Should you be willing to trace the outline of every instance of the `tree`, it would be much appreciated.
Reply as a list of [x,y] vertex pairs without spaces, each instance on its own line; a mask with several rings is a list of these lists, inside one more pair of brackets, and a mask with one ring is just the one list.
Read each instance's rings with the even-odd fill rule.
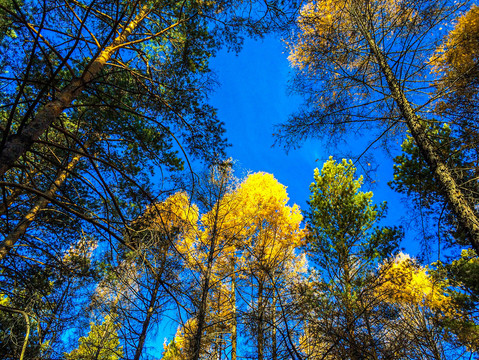
[[435,140],[430,137],[428,124],[436,120],[430,116],[435,88],[430,83],[428,59],[433,56],[440,41],[438,27],[454,18],[468,4],[445,1],[386,1],[336,1],[310,2],[304,7],[298,20],[299,33],[293,44],[290,58],[293,64],[299,68],[298,81],[299,91],[307,96],[311,111],[301,113],[291,118],[289,122],[281,127],[280,139],[286,140],[289,145],[306,136],[331,133],[342,134],[348,129],[360,130],[369,127],[370,122],[380,125],[381,137],[398,129],[398,124],[403,123],[409,131],[426,163],[437,180],[460,226],[466,230],[469,242],[475,249],[479,249],[479,219],[473,204],[468,202],[452,171],[439,152]]
[[[477,335],[476,327],[459,298],[465,296],[458,293],[451,285],[448,279],[440,276],[440,272],[421,266],[408,256],[401,253],[394,258],[384,262],[380,267],[379,285],[376,289],[376,295],[383,301],[392,305],[398,312],[398,317],[389,323],[389,332],[397,334],[401,334],[404,344],[411,344],[400,349],[400,353],[404,356],[411,359],[416,358],[420,359],[425,356],[435,359],[447,359],[454,355],[460,358],[469,358],[469,353],[475,351],[474,339]],[[468,336],[463,335],[468,331]]]
[[[428,251],[425,253],[431,253],[431,248],[437,238],[438,244],[438,258],[440,258],[442,247],[451,248],[468,245],[467,236],[462,227],[458,224],[455,216],[442,191],[441,186],[430,172],[422,157],[418,148],[411,137],[408,135],[401,146],[403,153],[394,159],[394,179],[389,184],[394,190],[407,195],[419,215],[423,245]],[[437,148],[451,169],[469,203],[476,204],[478,199],[478,187],[475,162],[475,155],[465,149],[466,145],[454,136],[450,126],[444,124],[441,129],[435,126],[428,131],[436,138]]]
[[285,338],[286,334],[279,331],[282,322],[287,320],[282,317],[281,304],[287,302],[289,296],[288,289],[291,279],[295,277],[294,271],[302,268],[296,263],[301,263],[301,258],[294,252],[302,245],[303,237],[303,232],[300,228],[302,217],[300,210],[296,205],[290,206],[286,205],[289,199],[285,187],[276,180],[271,174],[261,173],[250,174],[240,185],[235,195],[241,199],[241,204],[237,209],[238,213],[232,214],[239,230],[238,235],[241,252],[240,266],[238,274],[243,280],[237,284],[236,288],[242,298],[250,297],[249,302],[243,304],[246,308],[243,320],[255,341],[256,347],[256,358],[261,359],[269,358],[278,359],[286,349],[278,344],[286,344]]
[[462,127],[462,138],[466,139],[465,143],[471,143],[471,151],[474,151],[474,134],[477,134],[477,118],[478,114],[474,106],[478,96],[479,84],[478,55],[477,46],[479,42],[478,32],[479,28],[479,9],[475,4],[466,13],[458,18],[454,27],[449,33],[446,39],[436,51],[435,55],[432,59],[433,70],[439,77],[437,84],[437,92],[442,95],[440,100],[436,106],[439,113],[450,121]]
[[117,332],[118,325],[115,323],[115,319],[111,316],[107,316],[102,324],[98,325],[94,323],[90,323],[90,330],[87,336],[79,338],[79,344],[78,348],[73,350],[69,353],[64,354],[67,360],[117,360],[122,358],[123,354],[118,337]]
[[277,182],[272,175],[263,173],[250,174],[244,181],[237,185],[231,180],[229,165],[223,164],[214,169],[207,183],[202,186],[197,196],[208,211],[199,218],[198,224],[191,227],[192,231],[179,242],[177,249],[185,264],[185,274],[181,277],[192,286],[187,292],[192,294],[193,316],[187,321],[189,337],[187,341],[175,340],[167,346],[164,355],[193,359],[209,356],[221,358],[223,353],[229,353],[232,360],[237,357],[238,325],[247,328],[254,336],[257,356],[262,359],[270,355],[277,359],[281,347],[278,340],[285,334],[276,334],[281,322],[278,309],[286,297],[287,277],[293,277],[292,272],[301,268],[295,262],[300,262],[293,250],[301,244],[302,232],[299,227],[302,217],[298,208],[286,206],[288,200],[285,187]]
[[[437,50],[431,60],[434,74],[438,76],[436,93],[441,96],[434,108],[442,120],[449,122],[441,127],[433,124],[427,131],[436,139],[437,148],[453,173],[468,202],[473,205],[477,203],[477,178],[478,174],[477,153],[477,113],[473,104],[477,95],[477,72],[476,51],[474,45],[477,40],[474,30],[477,25],[477,7],[473,6],[467,13],[457,19],[457,23]],[[440,242],[450,245],[457,243],[466,244],[466,235],[457,221],[446,200],[440,185],[431,175],[414,141],[408,136],[402,144],[403,154],[395,159],[395,179],[390,183],[395,190],[412,196],[415,208],[427,216],[422,216],[423,223],[436,214],[432,228],[433,234],[428,234],[428,240],[436,235]],[[414,180],[414,171],[420,173],[421,182]]]
[[391,320],[375,293],[377,275],[374,270],[378,264],[395,252],[402,235],[401,229],[388,227],[379,227],[378,222],[385,215],[386,204],[374,205],[372,199],[373,193],[360,191],[363,181],[362,177],[356,178],[353,163],[344,159],[339,164],[331,158],[323,166],[322,170],[315,169],[314,181],[311,185],[310,210],[307,214],[308,225],[307,250],[312,259],[311,265],[314,269],[302,292],[305,330],[300,346],[307,357],[329,359],[358,359],[369,358],[373,359],[386,358],[396,344],[394,339],[386,339],[382,330],[384,323]]

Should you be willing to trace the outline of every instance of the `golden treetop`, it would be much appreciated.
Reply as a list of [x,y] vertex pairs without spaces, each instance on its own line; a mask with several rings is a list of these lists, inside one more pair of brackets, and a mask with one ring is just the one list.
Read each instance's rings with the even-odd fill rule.
[[451,298],[446,292],[447,283],[433,279],[427,272],[427,268],[419,266],[406,254],[400,253],[391,261],[387,262],[381,266],[380,284],[376,290],[376,294],[384,298],[384,301],[392,303],[413,305],[430,308],[432,310],[441,312],[447,316],[458,316]]
[[464,74],[478,64],[479,57],[479,7],[475,5],[465,14],[458,18],[457,22],[454,28],[449,34],[444,44],[436,51],[435,55],[431,60],[432,65],[434,65],[434,71],[439,72],[445,71],[448,72],[454,69],[458,72]]
[[386,38],[395,39],[406,28],[412,28],[419,23],[419,17],[425,16],[415,9],[414,1],[408,0],[377,0],[373,1],[359,0],[326,0],[322,1],[309,1],[301,10],[297,22],[300,31],[291,47],[289,59],[292,65],[302,70],[306,69],[310,72],[324,71],[324,58],[337,72],[356,70],[365,71],[369,66],[369,49],[363,33],[367,32],[374,38],[376,31],[382,40]]

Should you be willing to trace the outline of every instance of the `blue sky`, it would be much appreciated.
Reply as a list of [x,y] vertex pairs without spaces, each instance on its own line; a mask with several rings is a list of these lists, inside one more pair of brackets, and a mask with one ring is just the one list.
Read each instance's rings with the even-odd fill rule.
[[[216,72],[220,85],[211,98],[211,104],[217,108],[219,117],[226,125],[226,135],[230,144],[229,154],[236,162],[236,175],[241,178],[248,172],[262,171],[274,174],[275,178],[289,189],[290,203],[297,203],[302,209],[306,209],[309,195],[309,186],[313,179],[313,172],[316,167],[321,168],[324,161],[328,160],[329,154],[319,140],[308,140],[299,150],[292,150],[287,154],[281,147],[272,147],[274,140],[273,136],[274,125],[284,122],[298,107],[303,100],[297,96],[288,96],[287,84],[291,76],[291,70],[287,58],[287,50],[283,42],[272,35],[262,41],[246,40],[243,49],[238,55],[222,51],[212,62],[212,68]],[[375,202],[389,201],[389,213],[383,224],[392,225],[400,225],[401,219],[407,212],[401,201],[402,197],[391,190],[387,184],[392,178],[393,164],[392,159],[380,151],[376,157],[379,167],[371,186],[366,185],[365,189],[374,191]],[[359,141],[351,139],[347,145],[352,152],[358,154],[362,152],[367,145],[368,141]],[[418,250],[417,245],[412,240],[412,233],[407,236],[407,240],[403,245],[408,253],[415,254]]]
[[236,162],[237,176],[241,177],[247,171],[262,171],[273,173],[279,181],[288,187],[290,197],[294,196],[294,202],[302,205],[308,197],[308,187],[312,178],[312,170],[317,164],[315,160],[324,157],[320,144],[308,144],[299,150],[291,152],[287,155],[281,148],[273,147],[273,126],[286,120],[288,115],[296,109],[302,100],[298,97],[287,96],[287,84],[290,70],[282,41],[272,38],[263,41],[246,41],[243,50],[238,54],[222,52],[213,60],[212,67],[217,74],[220,85],[211,99],[212,105],[218,108],[219,118],[226,123],[228,142],[233,145],[228,152]]

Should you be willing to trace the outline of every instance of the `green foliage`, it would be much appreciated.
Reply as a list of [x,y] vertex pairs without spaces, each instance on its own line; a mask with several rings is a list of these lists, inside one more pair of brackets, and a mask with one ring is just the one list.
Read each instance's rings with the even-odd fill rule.
[[459,259],[455,260],[450,264],[441,264],[447,272],[448,278],[454,280],[461,282],[466,288],[470,290],[471,294],[475,296],[476,300],[479,300],[479,259],[475,251],[471,249],[467,249],[462,251]]
[[23,1],[0,0],[0,43],[6,38],[16,38],[17,36],[14,29],[13,24],[13,19],[11,14],[15,12],[15,6],[20,7],[23,5]]
[[78,348],[73,350],[69,353],[64,353],[66,360],[116,360],[123,357],[123,351],[119,341],[117,331],[119,326],[115,321],[115,316],[107,315],[102,324],[98,325],[94,323],[90,323],[90,330],[87,336],[80,338]]
[[369,261],[379,261],[392,253],[397,246],[401,235],[400,229],[386,227],[382,228],[374,227],[379,220],[385,215],[386,204],[376,205],[372,202],[373,193],[360,191],[363,181],[362,176],[356,179],[355,175],[356,169],[351,161],[343,159],[340,164],[331,158],[323,166],[321,172],[316,168],[314,176],[315,182],[310,186],[311,194],[309,203],[311,210],[308,216],[310,235],[309,243],[310,251],[316,256],[323,257],[329,261],[333,260],[337,261],[347,255],[353,246],[356,255],[360,255]]
[[306,315],[307,330],[302,340],[302,348],[308,356],[339,358],[359,358],[360,354],[366,353],[379,355],[388,346],[381,338],[381,333],[376,330],[382,327],[382,322],[388,320],[390,316],[380,304],[375,295],[377,265],[397,250],[398,244],[402,237],[402,229],[390,227],[379,227],[378,222],[385,214],[387,204],[375,205],[372,199],[374,193],[360,191],[364,178],[355,176],[356,169],[351,161],[343,160],[338,163],[331,157],[323,166],[321,172],[316,168],[314,176],[315,182],[311,184],[310,210],[307,216],[309,234],[306,247],[313,260],[312,264],[314,268],[302,296],[302,301]]
[[[401,146],[403,153],[394,159],[394,180],[388,184],[395,190],[407,195],[413,203],[416,211],[423,212],[427,219],[433,219],[429,229],[425,228],[422,234],[424,240],[432,242],[438,237],[446,241],[442,245],[468,244],[464,230],[458,227],[456,219],[443,193],[442,188],[431,172],[429,167],[424,160],[412,137],[408,135]],[[440,153],[440,156],[446,160],[463,192],[470,204],[478,204],[479,184],[476,179],[475,155],[467,150],[467,146],[463,144],[459,138],[457,138],[449,125],[445,124],[441,127],[435,125],[429,128],[428,135]]]
[[439,279],[446,279],[450,285],[449,296],[462,316],[448,317],[442,319],[441,324],[444,328],[451,332],[451,339],[467,347],[469,351],[479,351],[479,331],[478,318],[476,309],[479,302],[479,259],[473,249],[466,249],[461,252],[460,257],[449,263],[445,263],[440,261],[433,263],[434,267],[431,272],[432,276]]

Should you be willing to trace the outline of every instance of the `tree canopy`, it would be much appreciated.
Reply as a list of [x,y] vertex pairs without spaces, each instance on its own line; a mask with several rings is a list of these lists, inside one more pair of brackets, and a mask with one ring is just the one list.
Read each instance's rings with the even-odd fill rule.
[[[0,0],[0,359],[120,360],[165,359],[172,360],[471,359],[479,352],[479,258],[477,118],[478,6],[470,1],[392,0],[253,1],[59,0]],[[286,186],[299,181],[296,164],[280,175],[259,171],[245,173],[229,154],[224,114],[211,105],[218,78],[210,61],[223,50],[240,54],[244,38],[260,39],[266,35],[285,38],[293,71],[292,90],[304,96],[304,106],[276,131],[276,140],[288,149],[299,147],[304,139],[322,137],[324,151],[355,135],[368,143],[352,161],[327,155],[312,177],[309,198],[297,199]],[[388,218],[388,207],[398,216],[399,205],[372,182],[363,155],[376,152],[378,140],[385,144],[394,164],[389,186],[410,203],[406,222]],[[264,156],[264,163],[278,164],[276,159]],[[253,120],[241,119],[242,130]],[[256,109],[254,122],[263,120]],[[289,197],[307,206],[293,205]],[[343,146],[334,152],[351,152]],[[414,249],[413,239],[423,245]]]

